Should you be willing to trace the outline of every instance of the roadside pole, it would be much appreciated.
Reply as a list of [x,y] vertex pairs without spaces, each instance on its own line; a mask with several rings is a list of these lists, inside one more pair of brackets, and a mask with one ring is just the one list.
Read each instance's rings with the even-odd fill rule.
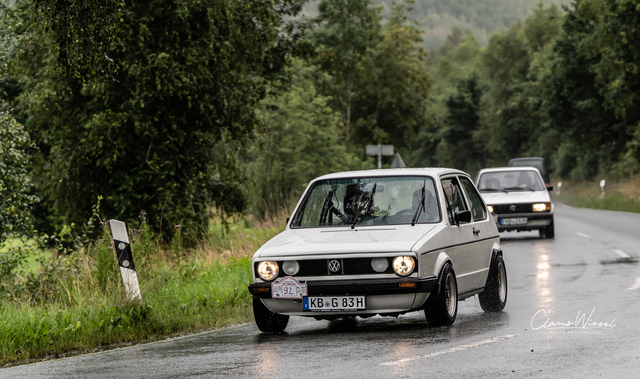
[[110,220],[109,222],[119,265],[121,274],[127,295],[128,299],[133,300],[141,300],[140,290],[128,236],[125,223],[117,220]]

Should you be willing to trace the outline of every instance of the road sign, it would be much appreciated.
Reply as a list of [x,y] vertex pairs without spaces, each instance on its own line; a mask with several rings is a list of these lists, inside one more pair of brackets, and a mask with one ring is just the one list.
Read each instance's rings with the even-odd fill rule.
[[390,166],[390,168],[406,168],[406,166],[399,153],[396,153],[393,161]]
[[383,155],[387,156],[394,155],[394,145],[385,145],[380,144],[376,145],[366,145],[366,155],[378,156],[378,168],[381,169],[381,156]]

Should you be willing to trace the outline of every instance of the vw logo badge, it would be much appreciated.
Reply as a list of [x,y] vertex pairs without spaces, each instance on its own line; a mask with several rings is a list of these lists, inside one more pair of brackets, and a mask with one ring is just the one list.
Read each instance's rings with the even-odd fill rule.
[[126,246],[125,244],[121,242],[121,243],[118,244],[118,249],[120,250],[124,250]]
[[516,208],[516,207],[515,205],[511,205],[509,209],[510,209],[511,212],[515,212]]
[[123,260],[122,264],[125,268],[129,267],[130,263],[128,260]]
[[336,273],[340,270],[340,262],[337,260],[332,260],[328,262],[328,267],[331,272]]

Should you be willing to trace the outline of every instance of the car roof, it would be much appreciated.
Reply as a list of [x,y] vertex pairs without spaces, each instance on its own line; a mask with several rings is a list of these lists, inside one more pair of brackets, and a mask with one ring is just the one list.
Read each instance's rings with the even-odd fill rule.
[[539,172],[540,171],[536,168],[532,166],[523,166],[519,167],[513,166],[508,166],[510,167],[505,167],[487,168],[480,170],[479,175],[482,173],[490,172],[511,171],[529,171],[534,170]]
[[519,158],[515,158],[509,160],[511,161],[528,160],[544,160],[544,158],[540,157],[521,157]]
[[348,171],[329,174],[321,176],[313,180],[338,179],[360,177],[383,177],[406,176],[428,176],[437,177],[449,174],[459,174],[469,176],[468,174],[460,170],[447,168],[396,168],[392,169],[380,169],[370,170]]

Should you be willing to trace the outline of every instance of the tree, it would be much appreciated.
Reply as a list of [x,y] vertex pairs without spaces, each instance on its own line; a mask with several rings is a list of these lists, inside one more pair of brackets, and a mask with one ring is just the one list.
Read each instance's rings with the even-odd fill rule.
[[361,122],[354,124],[353,131],[354,140],[362,147],[368,143],[390,143],[405,154],[415,147],[417,134],[427,123],[426,103],[429,97],[431,79],[426,70],[425,62],[427,54],[422,47],[422,33],[417,27],[417,23],[408,18],[408,10],[413,2],[408,0],[404,3],[395,5],[390,18],[382,29],[383,38],[371,51],[370,55],[363,64],[365,70],[362,75],[364,81],[355,97],[353,115],[355,120],[369,120],[369,122]]
[[306,187],[309,181],[318,176],[337,171],[365,168],[364,163],[355,156],[347,152],[342,136],[342,116],[328,106],[331,99],[318,93],[315,84],[319,75],[325,75],[320,72],[317,66],[307,65],[301,60],[295,60],[287,71],[292,75],[291,85],[280,93],[263,99],[257,112],[260,125],[256,131],[256,137],[246,156],[248,174],[255,184],[248,190],[253,213],[260,216],[267,214],[275,214],[284,208],[290,210]]
[[553,157],[556,173],[563,177],[574,177],[582,179],[591,179],[600,171],[609,171],[614,163],[619,160],[626,142],[630,139],[629,130],[623,119],[616,118],[616,110],[607,106],[607,99],[600,90],[594,68],[599,63],[599,56],[590,54],[585,48],[585,43],[590,40],[599,26],[596,21],[601,10],[598,5],[599,1],[578,1],[573,9],[569,9],[563,20],[562,31],[556,39],[553,48],[553,53],[548,58],[548,67],[539,77],[536,97],[540,99],[540,109],[548,121],[545,128],[558,131]]
[[33,227],[33,217],[30,210],[31,206],[39,200],[32,193],[32,186],[29,175],[30,164],[26,150],[32,147],[28,134],[22,125],[18,124],[6,111],[0,111],[0,246],[6,238],[6,233],[13,232],[24,232]]
[[353,97],[360,89],[357,83],[361,83],[362,65],[370,52],[381,40],[380,27],[380,8],[371,8],[372,0],[323,0],[318,6],[319,15],[315,20],[319,26],[313,34],[313,38],[318,47],[316,52],[318,61],[322,68],[334,78],[334,85],[327,92],[332,95],[334,107],[342,111],[346,138],[349,139],[351,135]]
[[58,51],[57,57],[60,64],[66,72],[77,77],[88,74],[83,68],[92,67],[91,71],[94,76],[98,72],[103,75],[108,75],[117,68],[114,61],[109,56],[112,45],[116,42],[114,38],[118,29],[118,23],[122,21],[121,17],[124,4],[124,0],[94,0],[90,1],[76,0],[33,0],[37,14],[36,21],[48,31]]
[[446,102],[447,114],[445,118],[445,127],[441,130],[442,139],[438,149],[438,161],[445,166],[471,171],[482,169],[484,152],[481,145],[474,142],[474,135],[480,127],[480,103],[483,91],[480,83],[476,74],[472,73],[469,77],[458,81],[457,86],[457,93],[450,96]]
[[[56,58],[58,51],[51,48],[53,41],[31,22],[26,24],[11,74],[22,83],[22,93],[14,102],[20,118],[24,120],[42,154],[35,172],[39,191],[46,201],[55,221],[81,222],[90,216],[91,207],[99,195],[104,195],[103,211],[112,218],[133,219],[141,210],[146,210],[151,224],[169,236],[177,224],[187,224],[206,229],[208,208],[214,204],[228,211],[241,210],[245,204],[242,192],[243,178],[239,175],[235,154],[256,125],[255,106],[265,96],[267,82],[280,77],[287,58],[296,47],[296,37],[283,23],[283,17],[295,14],[300,8],[297,0],[184,0],[178,1],[152,0],[146,3],[126,1],[121,10],[121,21],[106,50],[116,69],[109,75],[94,75],[90,62],[79,63],[77,76],[69,76]],[[23,18],[34,17],[33,8],[25,7]]]
[[486,49],[482,56],[482,67],[491,89],[485,99],[486,106],[483,112],[482,129],[480,133],[486,136],[485,149],[489,152],[491,164],[505,164],[508,159],[522,155],[543,155],[549,150],[539,148],[538,137],[542,135],[544,118],[538,111],[536,102],[541,98],[536,92],[536,84],[531,81],[530,70],[535,54],[553,41],[558,34],[562,20],[559,10],[555,5],[545,8],[540,3],[531,16],[524,21],[513,24],[506,32],[492,36]]

